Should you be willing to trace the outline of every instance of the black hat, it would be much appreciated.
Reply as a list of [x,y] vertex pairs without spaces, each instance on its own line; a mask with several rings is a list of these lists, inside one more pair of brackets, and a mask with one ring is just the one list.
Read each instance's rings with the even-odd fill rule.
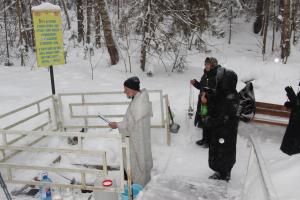
[[124,83],[124,86],[133,90],[135,90],[139,91],[140,89],[140,81],[138,77],[134,76],[135,77],[131,77],[127,79]]

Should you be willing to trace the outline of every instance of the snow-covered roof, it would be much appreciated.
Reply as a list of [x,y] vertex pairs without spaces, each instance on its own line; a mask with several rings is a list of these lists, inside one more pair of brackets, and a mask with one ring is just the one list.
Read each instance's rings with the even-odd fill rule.
[[54,5],[50,3],[46,2],[43,3],[37,6],[32,7],[32,11],[40,12],[43,11],[61,11],[61,9],[58,5]]

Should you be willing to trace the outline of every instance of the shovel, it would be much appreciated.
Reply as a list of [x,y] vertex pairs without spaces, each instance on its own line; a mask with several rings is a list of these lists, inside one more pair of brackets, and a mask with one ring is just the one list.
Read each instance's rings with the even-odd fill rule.
[[170,132],[174,133],[178,133],[179,128],[180,130],[180,125],[176,123],[174,123],[173,118],[173,116],[169,105],[168,108],[168,109],[171,120],[171,123],[169,129],[170,127]]

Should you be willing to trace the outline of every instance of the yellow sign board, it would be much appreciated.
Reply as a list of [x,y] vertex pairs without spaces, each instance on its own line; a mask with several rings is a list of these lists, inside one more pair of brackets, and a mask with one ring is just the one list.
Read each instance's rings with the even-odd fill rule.
[[36,50],[37,62],[38,67],[48,67],[52,65],[57,65],[65,63],[64,54],[63,40],[62,35],[62,28],[61,16],[60,11],[53,10],[45,11],[46,10],[40,11],[33,11],[33,19]]

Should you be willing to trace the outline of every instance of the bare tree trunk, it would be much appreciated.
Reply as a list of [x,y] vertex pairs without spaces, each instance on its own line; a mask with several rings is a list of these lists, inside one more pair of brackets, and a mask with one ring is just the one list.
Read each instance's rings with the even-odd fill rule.
[[[295,15],[296,15],[294,20],[295,20],[296,23],[297,21],[297,14],[299,6],[299,0],[296,0],[295,5]],[[293,44],[296,45],[297,39],[296,40],[297,30],[297,25],[295,22],[295,26],[294,29],[295,27],[293,38]]]
[[84,20],[83,5],[83,1],[81,0],[77,0],[77,15],[78,31],[78,41],[79,43],[84,40],[84,23],[83,25]]
[[258,34],[262,29],[263,21],[263,14],[262,14],[264,2],[263,0],[257,0],[256,9],[256,21],[254,23],[254,33]]
[[63,6],[64,12],[66,16],[68,26],[68,30],[72,29],[71,28],[70,21],[67,9],[65,2],[65,0],[61,0]]
[[120,19],[120,2],[119,1],[121,0],[117,0],[117,6],[118,12],[117,10],[118,19]]
[[271,1],[273,2],[273,25],[272,40],[272,52],[274,52],[275,35],[276,20],[276,4],[275,0]]
[[291,40],[292,34],[294,35],[293,39],[293,43],[295,46],[296,40],[295,42],[296,28],[296,18],[297,10],[298,0],[294,1],[292,1],[292,8],[291,21],[291,25],[290,38]]
[[[20,38],[20,45],[23,46],[22,27],[21,13],[20,0],[17,0],[16,3],[16,7],[18,19],[19,28]],[[24,66],[25,64],[23,54],[21,50],[20,54],[21,52],[20,57],[21,55],[21,66]]]
[[86,17],[87,15],[87,30],[86,37],[86,41],[89,45],[90,41],[91,31],[91,19],[92,15],[91,17],[92,14],[93,0],[87,0],[87,10],[86,15],[87,13]]
[[143,7],[144,19],[143,25],[142,30],[143,28],[142,37],[141,55],[140,62],[140,66],[143,72],[144,70],[145,72],[146,60],[146,49],[147,47],[150,42],[149,32],[150,18],[150,8],[151,0],[145,0],[144,3]]
[[31,24],[31,30],[32,42],[32,46],[34,50],[35,48],[35,42],[34,33],[33,22],[32,7],[32,2],[30,1],[29,0],[30,4],[30,10]]
[[4,7],[3,5],[4,9],[3,7],[4,21],[5,34],[6,48],[6,59],[4,65],[7,66],[12,66],[13,64],[14,63],[10,62],[10,58],[9,49],[8,41],[7,26],[7,20],[6,7],[5,0],[3,2]]
[[265,0],[264,16],[264,24],[263,28],[264,26],[263,37],[263,46],[262,51],[263,57],[264,57],[266,49],[266,41],[268,30],[269,14],[270,0]]
[[[283,17],[283,9],[284,11],[283,4],[284,4],[283,1],[285,0],[279,0],[278,12],[279,16],[281,16],[282,19]],[[276,30],[277,32],[282,25],[282,22],[280,18],[278,21],[277,19],[277,25]]]
[[262,19],[262,28],[260,34],[262,37],[264,34],[265,27],[264,27],[266,24],[266,15],[265,17],[266,4],[267,0],[263,0],[263,5],[262,10],[263,8]]
[[[129,31],[127,26],[127,22],[126,21],[124,25],[125,31],[126,45],[127,45],[126,50],[128,58],[129,66],[129,71],[131,74],[132,70],[131,58],[129,50],[130,46],[129,39],[128,40]],[[125,68],[125,69],[127,73],[127,68]],[[118,1],[119,3],[119,0]]]
[[101,41],[100,26],[100,8],[98,3],[96,3],[94,7],[95,19],[95,38],[96,48],[100,48],[101,46]]
[[116,45],[112,35],[112,31],[111,24],[108,12],[106,0],[98,0],[98,4],[99,4],[101,18],[103,27],[104,35],[104,36],[106,43],[107,48],[110,55],[111,60],[111,64],[113,65],[117,64],[119,60],[119,56],[118,51],[116,47]]
[[232,5],[231,4],[230,9],[229,24],[230,24],[229,29],[229,39],[228,44],[231,44],[231,39],[232,25],[232,17],[233,13],[232,9]]
[[283,12],[283,16],[282,33],[282,40],[281,53],[281,57],[283,60],[284,64],[286,64],[288,56],[290,55],[290,21],[289,23],[290,17],[290,0],[284,0],[283,3],[283,8],[284,8]]

